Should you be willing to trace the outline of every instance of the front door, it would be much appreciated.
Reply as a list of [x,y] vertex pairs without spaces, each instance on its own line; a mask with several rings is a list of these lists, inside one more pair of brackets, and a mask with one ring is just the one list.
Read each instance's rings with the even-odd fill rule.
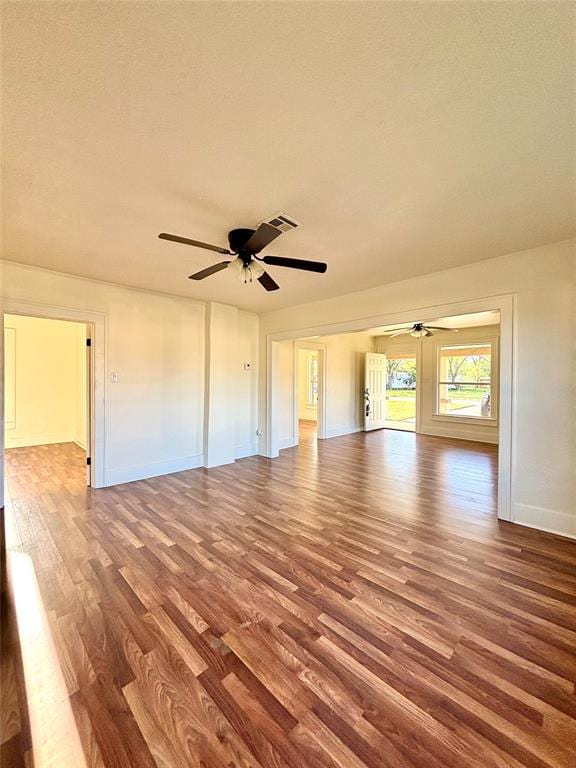
[[386,355],[378,353],[365,353],[364,390],[364,430],[368,431],[385,427],[386,409]]

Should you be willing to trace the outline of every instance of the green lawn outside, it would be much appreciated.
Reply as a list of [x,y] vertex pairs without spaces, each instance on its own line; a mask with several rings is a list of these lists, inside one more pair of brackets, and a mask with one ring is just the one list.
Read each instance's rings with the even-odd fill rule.
[[[415,390],[397,389],[393,390],[387,390],[387,409],[386,407],[387,420],[394,421],[402,421],[411,419],[415,419],[416,407],[416,394]],[[450,412],[475,406],[479,407],[481,399],[487,390],[482,387],[471,387],[464,390],[450,390],[450,398],[451,402],[446,404],[446,411]]]
[[[451,399],[469,399],[473,400],[480,399],[486,392],[488,388],[480,387],[476,388],[468,387],[464,390],[449,390]],[[387,390],[387,395],[390,397],[410,397],[415,398],[415,390],[395,389],[393,390]]]
[[[386,415],[387,420],[394,421],[402,421],[410,419],[415,419],[416,407],[416,395],[415,390],[388,390],[387,394]],[[397,400],[396,398],[403,398]]]

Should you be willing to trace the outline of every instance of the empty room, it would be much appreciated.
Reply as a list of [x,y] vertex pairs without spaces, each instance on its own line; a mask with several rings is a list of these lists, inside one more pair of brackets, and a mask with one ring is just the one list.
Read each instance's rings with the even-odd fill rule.
[[0,5],[1,27],[0,495],[2,540],[0,764],[11,768],[574,768],[576,753],[576,5],[568,2],[257,1],[71,2],[8,0]]

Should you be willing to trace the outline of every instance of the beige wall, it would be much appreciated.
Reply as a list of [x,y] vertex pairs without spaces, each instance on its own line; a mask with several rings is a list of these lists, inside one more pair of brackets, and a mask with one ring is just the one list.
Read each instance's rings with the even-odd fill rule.
[[83,324],[6,314],[4,324],[5,350],[6,402],[5,444],[6,448],[75,441],[85,447],[85,342],[85,328]]
[[[394,337],[380,336],[374,338],[374,351],[382,353],[391,352],[409,352],[415,354],[420,364],[418,375],[418,392],[420,415],[418,432],[426,434],[494,443],[498,443],[498,422],[436,415],[436,379],[438,346],[442,344],[455,344],[478,343],[484,341],[499,341],[499,325],[482,327],[462,328],[458,333],[436,332],[433,337],[420,340],[405,336]],[[493,385],[493,402],[497,401],[497,380]]]

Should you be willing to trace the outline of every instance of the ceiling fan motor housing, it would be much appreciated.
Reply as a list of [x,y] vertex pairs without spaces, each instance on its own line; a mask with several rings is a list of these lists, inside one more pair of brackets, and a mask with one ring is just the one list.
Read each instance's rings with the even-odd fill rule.
[[246,263],[248,264],[253,254],[244,250],[244,246],[256,230],[252,229],[240,228],[231,230],[228,234],[228,238],[230,249],[232,252],[237,254]]

